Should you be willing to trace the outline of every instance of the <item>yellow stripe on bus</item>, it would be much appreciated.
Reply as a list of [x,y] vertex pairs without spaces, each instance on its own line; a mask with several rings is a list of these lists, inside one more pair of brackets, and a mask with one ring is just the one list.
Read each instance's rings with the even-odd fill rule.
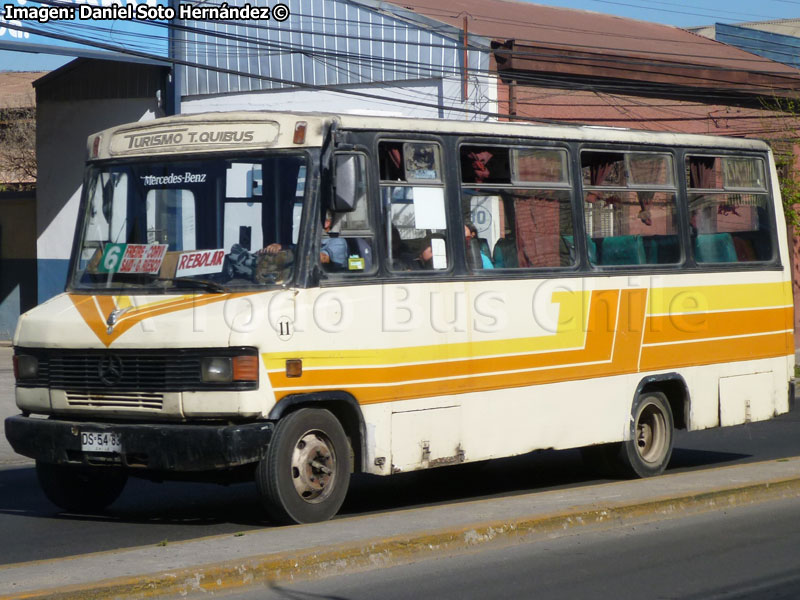
[[651,290],[647,315],[669,315],[689,313],[790,306],[793,302],[790,282],[755,284],[702,286],[665,288],[655,288]]

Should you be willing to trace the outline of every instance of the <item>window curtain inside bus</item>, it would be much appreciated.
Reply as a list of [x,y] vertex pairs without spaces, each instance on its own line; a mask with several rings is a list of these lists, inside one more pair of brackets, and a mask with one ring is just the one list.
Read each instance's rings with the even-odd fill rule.
[[718,188],[715,181],[715,174],[714,167],[716,158],[712,157],[692,157],[689,162],[689,167],[690,180],[689,187],[693,188],[708,189]]
[[[566,231],[571,232],[571,222],[568,227],[562,226],[562,218],[559,201],[538,196],[534,197],[517,196],[514,200],[514,212],[516,216],[515,231],[518,253],[518,266],[522,268],[541,267],[555,267],[570,264],[569,256],[562,256],[561,232]],[[567,210],[567,218],[570,218]]]
[[614,164],[620,160],[620,155],[616,154],[609,154],[591,153],[592,163],[589,165],[590,169],[590,185],[597,186],[602,185],[614,166]]

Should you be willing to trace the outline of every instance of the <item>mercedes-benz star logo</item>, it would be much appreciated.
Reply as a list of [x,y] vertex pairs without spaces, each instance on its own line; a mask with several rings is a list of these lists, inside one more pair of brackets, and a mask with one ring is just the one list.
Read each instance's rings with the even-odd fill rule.
[[123,363],[119,356],[112,354],[106,354],[100,360],[98,366],[98,372],[100,380],[106,385],[109,386],[117,384],[122,380],[123,372]]

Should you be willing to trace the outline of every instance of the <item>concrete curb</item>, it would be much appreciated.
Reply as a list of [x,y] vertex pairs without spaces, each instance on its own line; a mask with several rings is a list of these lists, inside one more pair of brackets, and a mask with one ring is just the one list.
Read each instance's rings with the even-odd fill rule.
[[617,504],[581,506],[557,513],[487,522],[359,542],[317,547],[312,550],[276,553],[158,573],[147,576],[111,579],[75,586],[45,589],[4,596],[0,600],[42,599],[61,600],[103,600],[115,598],[138,599],[203,592],[208,593],[229,591],[242,587],[322,577],[360,570],[404,564],[442,553],[449,554],[486,547],[531,541],[541,537],[567,534],[579,527],[605,528],[610,526],[676,517],[791,497],[800,496],[800,476],[745,485],[723,487],[712,490]]

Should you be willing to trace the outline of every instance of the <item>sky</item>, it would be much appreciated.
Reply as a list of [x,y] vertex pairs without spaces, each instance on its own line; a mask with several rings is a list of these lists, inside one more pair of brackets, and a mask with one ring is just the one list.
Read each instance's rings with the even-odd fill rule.
[[539,4],[592,11],[681,27],[689,27],[707,25],[717,22],[732,24],[744,22],[794,18],[800,18],[800,0],[761,0],[757,2],[750,0],[703,0],[693,2],[686,0],[539,0]]
[[[800,18],[800,0],[761,0],[757,3],[750,0],[682,0],[538,0],[538,4],[593,11],[681,27],[688,27],[712,24],[716,22],[734,24],[743,22],[793,18]],[[69,61],[69,57],[17,52],[0,52],[0,70],[32,71],[37,70],[51,70]],[[2,27],[3,23],[0,18],[0,47],[11,42],[11,31]],[[46,40],[39,40],[45,43],[53,43]],[[27,0],[16,0],[21,4]]]

